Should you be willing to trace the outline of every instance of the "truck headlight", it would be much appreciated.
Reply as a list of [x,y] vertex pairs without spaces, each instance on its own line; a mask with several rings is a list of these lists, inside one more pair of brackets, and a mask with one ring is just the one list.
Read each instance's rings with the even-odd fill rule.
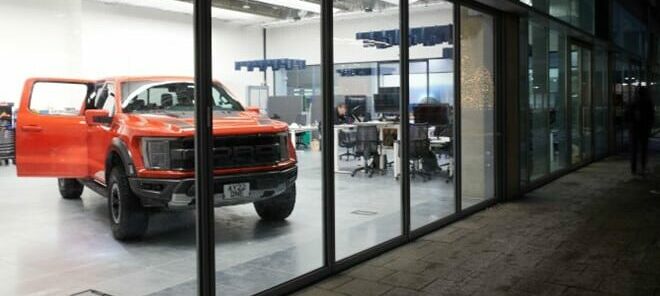
[[154,138],[142,138],[142,150],[145,168],[152,169],[170,169],[171,165],[170,146],[170,139]]

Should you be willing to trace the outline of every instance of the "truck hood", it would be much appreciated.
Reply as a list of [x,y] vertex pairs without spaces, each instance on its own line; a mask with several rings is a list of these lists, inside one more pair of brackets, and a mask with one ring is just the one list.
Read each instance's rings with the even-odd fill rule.
[[[213,135],[233,135],[263,133],[273,133],[287,131],[287,124],[279,121],[273,120],[264,115],[246,111],[215,111],[213,114]],[[194,112],[178,112],[166,112],[155,114],[142,114],[138,113],[126,114],[125,123],[132,128],[150,134],[161,136],[190,136],[194,134],[195,128]]]

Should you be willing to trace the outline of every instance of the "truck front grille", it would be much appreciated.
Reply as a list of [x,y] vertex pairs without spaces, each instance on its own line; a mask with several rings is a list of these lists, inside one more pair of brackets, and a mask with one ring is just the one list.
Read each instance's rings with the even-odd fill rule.
[[[214,168],[235,168],[255,166],[273,165],[288,158],[287,143],[288,139],[286,133],[282,134],[265,134],[241,136],[222,136],[214,138],[213,156]],[[172,167],[179,169],[194,169],[194,144],[192,140],[188,139],[172,145]]]

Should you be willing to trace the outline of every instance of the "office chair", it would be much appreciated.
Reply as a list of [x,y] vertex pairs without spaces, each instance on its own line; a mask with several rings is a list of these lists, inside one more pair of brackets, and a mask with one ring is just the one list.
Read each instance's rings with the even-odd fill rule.
[[370,177],[372,177],[374,173],[378,172],[384,175],[385,171],[378,168],[379,146],[379,135],[377,127],[372,125],[357,125],[355,153],[358,157],[362,157],[364,160],[364,164],[362,167],[355,169],[350,176],[354,177],[358,171],[363,171]]
[[[433,127],[433,132],[426,136],[435,138],[444,137],[453,138],[452,115],[451,117],[452,106],[446,103],[435,103],[435,100],[427,100],[427,103],[419,104],[413,108],[415,124],[427,124]],[[453,178],[452,151],[452,141],[439,147],[430,149],[441,158],[444,157],[450,161],[436,166],[438,160],[431,160],[430,156],[427,162],[427,168],[424,173],[436,174],[444,171],[448,172],[445,177],[448,184]]]
[[421,176],[423,181],[431,180],[431,173],[428,172],[424,166],[424,161],[426,157],[432,156],[437,166],[437,160],[435,160],[435,156],[430,150],[430,143],[428,135],[429,131],[428,125],[424,124],[411,124],[409,127],[409,147],[410,175],[413,180],[417,176]]
[[355,159],[358,158],[356,154],[351,151],[355,151],[356,141],[356,131],[349,131],[339,130],[338,137],[338,146],[346,149],[345,153],[339,155],[340,161],[344,156],[348,162],[351,156]]

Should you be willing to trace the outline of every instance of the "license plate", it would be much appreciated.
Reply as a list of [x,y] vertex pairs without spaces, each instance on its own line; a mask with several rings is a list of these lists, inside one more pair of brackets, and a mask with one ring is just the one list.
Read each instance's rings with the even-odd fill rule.
[[225,199],[230,199],[249,198],[250,194],[250,186],[249,182],[243,182],[245,183],[241,183],[227,184],[223,186],[224,198]]

